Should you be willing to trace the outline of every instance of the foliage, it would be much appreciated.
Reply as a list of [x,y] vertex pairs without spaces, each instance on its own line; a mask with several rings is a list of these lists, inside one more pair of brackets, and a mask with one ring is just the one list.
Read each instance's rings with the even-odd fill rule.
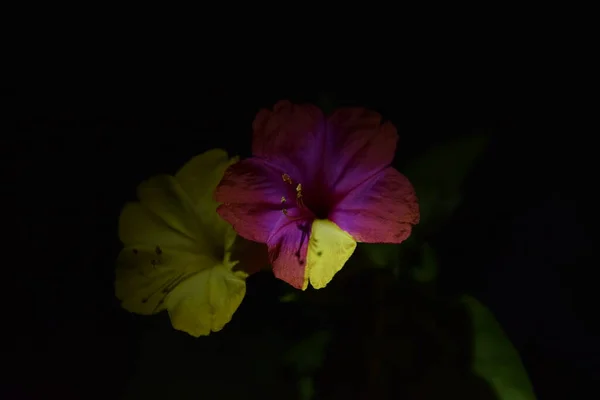
[[[414,185],[420,201],[421,220],[408,240],[399,245],[377,244],[360,244],[348,263],[324,289],[299,291],[274,279],[269,272],[259,272],[247,280],[248,292],[233,321],[217,334],[195,339],[171,329],[164,314],[150,317],[154,322],[144,328],[139,349],[140,358],[126,398],[132,399],[196,398],[217,399],[345,399],[362,398],[375,399],[398,398],[421,399],[457,398],[466,399],[530,400],[535,398],[525,370],[515,349],[490,311],[480,302],[467,294],[457,298],[447,298],[437,290],[436,272],[443,267],[431,240],[461,203],[464,181],[487,144],[487,137],[471,136],[435,146],[413,160],[402,171]],[[253,286],[266,290],[252,291]],[[323,97],[328,105],[333,100]]]

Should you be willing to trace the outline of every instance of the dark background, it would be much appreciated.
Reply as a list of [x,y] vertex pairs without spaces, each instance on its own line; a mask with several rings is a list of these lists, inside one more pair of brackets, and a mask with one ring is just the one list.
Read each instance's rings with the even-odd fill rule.
[[[502,85],[483,88],[484,96],[450,95],[436,87],[409,88],[405,85],[323,85],[264,81],[250,84],[215,84],[130,85],[86,81],[4,89],[5,106],[13,116],[2,139],[3,162],[8,162],[8,176],[2,192],[7,199],[7,240],[17,239],[17,246],[7,246],[6,270],[10,271],[9,296],[5,303],[4,329],[16,337],[6,345],[13,386],[12,398],[47,398],[54,394],[64,398],[116,398],[124,391],[141,360],[157,372],[147,380],[162,380],[160,371],[174,367],[143,352],[149,345],[140,343],[144,330],[169,331],[168,321],[161,319],[142,320],[121,310],[113,296],[113,261],[120,248],[116,233],[118,215],[123,202],[134,199],[136,184],[149,176],[164,172],[172,173],[192,156],[214,147],[224,147],[232,154],[249,155],[252,121],[259,108],[272,106],[279,99],[316,102],[325,95],[339,104],[363,106],[377,110],[397,126],[400,137],[396,159],[408,158],[439,142],[473,132],[488,133],[493,141],[467,181],[465,201],[435,241],[445,265],[440,279],[448,287],[475,295],[494,312],[521,355],[540,400],[592,398],[600,374],[598,335],[595,323],[595,269],[588,221],[596,214],[592,147],[584,141],[587,131],[530,96]],[[246,309],[240,309],[240,322],[259,325],[270,313],[269,295],[277,291],[270,279],[262,277],[249,282]],[[10,133],[16,120],[16,135]],[[232,367],[232,374],[244,372]]]

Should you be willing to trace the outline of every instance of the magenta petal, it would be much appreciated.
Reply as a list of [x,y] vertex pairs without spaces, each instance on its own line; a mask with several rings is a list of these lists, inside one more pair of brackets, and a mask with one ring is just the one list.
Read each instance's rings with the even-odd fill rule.
[[327,180],[330,187],[335,187],[336,196],[342,196],[346,194],[356,186],[391,164],[395,152],[398,136],[395,127],[389,122],[381,124],[381,114],[362,108],[342,108],[335,111],[327,120],[328,144],[330,155],[328,165],[332,166],[329,171]]
[[418,201],[413,187],[406,177],[396,170],[390,167],[366,181],[341,200],[330,214],[329,219],[336,223],[340,228],[346,231],[359,242],[374,243],[400,243],[409,237],[413,226],[419,222],[419,210]]
[[226,204],[231,203],[242,204],[268,204],[275,205],[280,204],[280,199],[289,189],[282,180],[281,176],[281,172],[268,165],[263,160],[252,158],[240,161],[232,165],[225,171],[224,176],[217,187],[214,197],[217,202]]
[[247,159],[234,164],[227,169],[215,192],[215,200],[221,204],[217,210],[220,216],[232,225],[235,231],[241,236],[250,240],[266,243],[267,239],[281,217],[285,217],[282,212],[281,197],[288,195],[291,189],[282,180],[280,172],[269,166],[259,159]]
[[268,162],[286,169],[285,173],[289,174],[294,181],[299,181],[306,185],[319,170],[322,167],[325,135],[325,119],[320,109],[314,105],[306,104],[293,104],[288,101],[280,101],[274,107],[272,111],[264,109],[257,114],[253,124],[253,138],[252,151],[254,156],[267,160]]
[[311,225],[311,221],[307,220],[290,220],[286,217],[280,221],[279,225],[267,242],[269,253],[269,258],[273,267],[274,276],[288,283],[298,289],[306,289],[306,283],[305,273],[306,263],[306,259]]
[[246,239],[262,243],[266,243],[274,227],[280,218],[284,216],[280,209],[276,209],[263,204],[222,204],[217,209],[218,214],[226,221],[231,224],[234,230],[241,236]]

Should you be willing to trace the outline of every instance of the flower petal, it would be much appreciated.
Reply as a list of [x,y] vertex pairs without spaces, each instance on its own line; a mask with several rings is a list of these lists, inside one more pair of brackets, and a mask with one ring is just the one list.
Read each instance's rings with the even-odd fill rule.
[[342,230],[334,223],[328,220],[317,219],[313,221],[307,257],[307,269],[306,273],[312,286],[316,289],[324,288],[331,280],[336,273],[341,269],[353,253],[356,247],[356,241],[346,232]]
[[308,283],[308,277],[306,274],[306,259],[311,227],[311,221],[303,220],[294,220],[284,217],[278,223],[267,242],[269,254],[269,259],[273,267],[274,276],[288,283],[298,289],[306,290]]
[[218,203],[229,204],[266,204],[281,205],[281,199],[289,190],[288,185],[283,181],[282,177],[283,171],[279,170],[260,159],[252,158],[235,163],[226,170],[222,179],[218,185],[214,195],[215,199]]
[[193,158],[184,165],[175,175],[175,179],[185,193],[195,213],[195,217],[199,220],[206,232],[210,232],[210,236],[220,240],[227,237],[229,225],[219,217],[216,211],[218,204],[214,198],[214,193],[218,184],[223,177],[225,170],[231,165],[239,161],[238,157],[229,158],[227,152],[221,149],[212,149]]
[[356,186],[391,164],[395,152],[398,136],[395,127],[389,122],[381,123],[381,114],[362,108],[342,108],[336,110],[327,120],[328,148],[328,159],[327,163],[329,167],[327,181],[329,187],[335,187],[336,195],[343,196]]
[[183,251],[173,250],[169,248],[145,245],[125,247],[120,253],[117,260],[115,284],[115,296],[122,301],[122,307],[131,312],[147,315],[159,312],[165,308],[164,301],[168,293],[181,282],[203,269],[211,267],[220,261],[211,257]]
[[273,111],[262,109],[257,115],[253,124],[253,140],[252,151],[254,156],[262,158],[274,164],[286,169],[285,173],[289,174],[293,180],[306,184],[321,168],[323,161],[323,157],[325,134],[325,119],[322,112],[318,107],[308,104],[297,105],[286,101],[281,101],[274,105]]
[[233,272],[225,266],[218,265],[198,273],[180,284],[171,292],[166,300],[166,305],[174,328],[186,332],[195,337],[207,335],[211,332],[218,332],[229,322],[245,296],[247,274],[241,271]]
[[210,202],[214,202],[212,193],[222,178],[226,169],[240,159],[236,157],[230,159],[226,151],[221,149],[213,149],[194,157],[190,160],[175,174],[175,178],[195,205],[203,201]]
[[418,224],[419,218],[419,212],[418,201],[412,185],[404,175],[390,167],[363,183],[338,203],[329,218],[359,242],[374,243],[400,243],[409,237],[412,229],[412,225]]
[[195,214],[193,207],[184,191],[171,175],[161,175],[150,178],[139,185],[137,191],[140,202],[144,208],[148,210],[155,216],[159,218],[171,229],[181,234],[198,243],[209,244],[214,247],[216,243],[197,218],[192,218]]
[[148,247],[153,248],[158,245],[170,249],[195,253],[201,252],[207,248],[202,249],[201,245],[188,236],[174,229],[165,221],[144,207],[139,203],[126,203],[121,213],[119,220],[119,239],[127,246],[139,246],[144,245]]
[[281,172],[259,159],[247,159],[234,164],[227,169],[215,192],[215,200],[223,204],[216,210],[224,220],[231,224],[237,233],[244,238],[255,241],[265,243],[278,221],[284,217],[282,211],[286,206],[282,205],[282,197],[290,198],[293,188],[283,181]]
[[231,225],[237,234],[249,240],[262,243],[266,243],[270,234],[279,220],[284,217],[280,210],[270,208],[268,205],[222,204],[217,210],[218,214]]

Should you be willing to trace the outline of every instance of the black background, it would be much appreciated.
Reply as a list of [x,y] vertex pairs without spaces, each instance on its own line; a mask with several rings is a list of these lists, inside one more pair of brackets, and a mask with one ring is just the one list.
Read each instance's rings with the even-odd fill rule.
[[443,140],[477,131],[490,133],[493,142],[467,181],[465,201],[435,243],[447,265],[441,278],[451,287],[474,294],[493,311],[521,354],[540,400],[593,398],[592,391],[599,375],[598,331],[591,326],[597,311],[593,305],[595,285],[589,226],[594,210],[593,147],[582,141],[588,133],[562,114],[520,91],[498,85],[483,88],[484,96],[451,93],[438,87],[410,87],[406,85],[344,84],[330,86],[282,81],[243,83],[175,83],[167,85],[83,81],[25,86],[3,90],[7,109],[17,118],[10,118],[2,145],[4,163],[8,160],[8,178],[2,189],[8,200],[6,222],[8,240],[17,239],[19,245],[6,247],[10,286],[5,304],[4,329],[14,334],[15,341],[6,342],[15,389],[13,398],[75,397],[85,388],[86,398],[115,398],[124,390],[139,355],[135,350],[140,328],[134,317],[119,309],[112,291],[114,259],[120,247],[115,231],[121,204],[134,198],[137,183],[161,171],[172,173],[189,158],[209,148],[224,147],[232,154],[249,155],[252,120],[257,111],[282,99],[316,102],[325,94],[344,105],[359,105],[377,110],[397,126],[400,137],[396,159],[407,158]]

